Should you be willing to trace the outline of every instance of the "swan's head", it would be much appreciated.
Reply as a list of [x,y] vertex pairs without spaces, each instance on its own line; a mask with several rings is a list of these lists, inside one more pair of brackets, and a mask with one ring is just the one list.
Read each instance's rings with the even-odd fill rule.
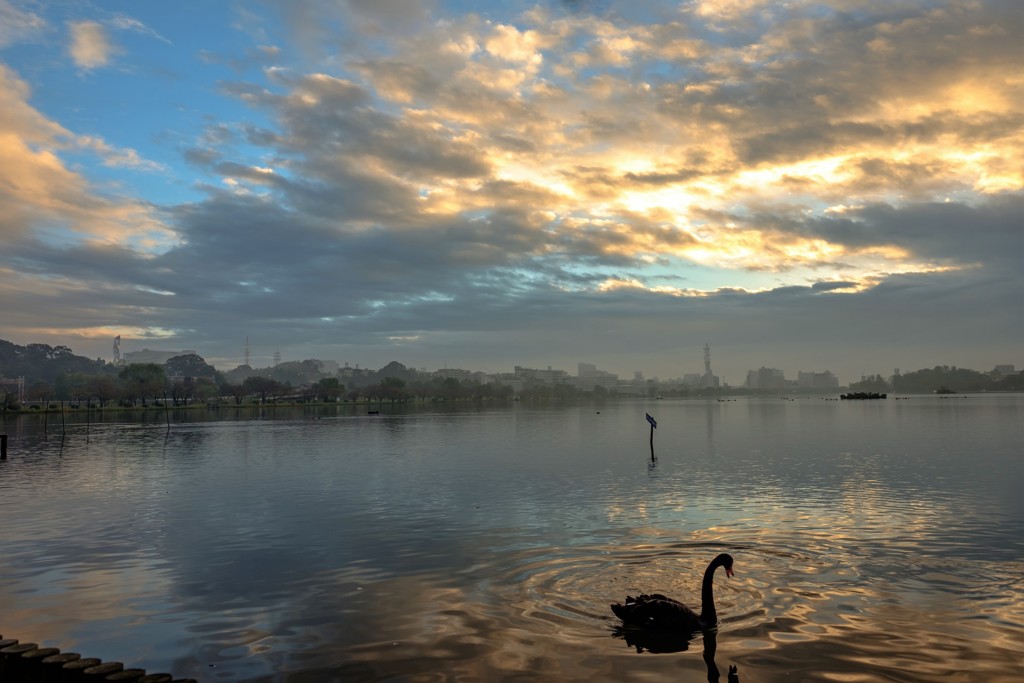
[[731,555],[724,553],[721,554],[715,559],[714,564],[718,566],[723,566],[725,569],[727,577],[734,577],[733,567],[734,561]]

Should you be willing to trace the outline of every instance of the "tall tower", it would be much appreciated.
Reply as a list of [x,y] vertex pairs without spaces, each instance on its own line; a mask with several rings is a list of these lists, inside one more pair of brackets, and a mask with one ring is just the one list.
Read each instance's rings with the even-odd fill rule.
[[704,361],[705,371],[700,383],[702,387],[715,387],[716,385],[715,377],[712,371],[711,364],[711,351],[710,346],[707,342],[703,347],[704,355]]
[[244,353],[244,365],[252,367],[251,366],[250,362],[251,358],[250,347],[249,341],[249,337],[247,335],[246,339]]
[[281,354],[280,349],[276,350],[273,356],[273,363],[275,367],[281,363]]

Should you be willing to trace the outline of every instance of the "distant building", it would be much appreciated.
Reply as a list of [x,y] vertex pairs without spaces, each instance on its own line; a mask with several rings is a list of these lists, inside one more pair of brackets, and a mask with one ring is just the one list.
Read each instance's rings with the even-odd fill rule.
[[9,386],[14,388],[16,392],[18,403],[24,403],[25,387],[25,380],[23,376],[16,378],[6,378],[0,375],[0,387],[5,386]]
[[162,365],[172,358],[185,355],[198,355],[195,350],[169,351],[144,349],[140,351],[124,352],[122,356],[125,365],[148,363],[153,363]]
[[460,382],[464,382],[477,381],[485,384],[487,380],[487,375],[481,372],[454,368],[445,368],[434,371],[434,375],[445,379],[450,378],[456,379]]
[[782,370],[774,368],[761,367],[759,370],[750,370],[747,374],[746,387],[753,389],[783,389],[786,385],[786,381]]
[[797,386],[803,388],[828,389],[839,388],[839,383],[838,379],[831,371],[817,372],[810,372],[798,371]]
[[569,378],[568,373],[562,370],[553,370],[550,366],[545,370],[526,368],[519,366],[514,366],[514,377],[528,383],[544,384],[545,385],[564,384],[568,383]]
[[693,387],[700,387],[702,375],[699,373],[685,373],[682,379],[682,383],[686,386]]
[[582,362],[578,364],[578,375],[574,383],[576,387],[582,390],[592,391],[595,387],[600,386],[609,389],[617,388],[619,384],[618,375],[600,370],[593,364],[585,363]]
[[995,366],[994,370],[989,374],[994,377],[999,378],[1005,377],[1011,375],[1016,374],[1015,365],[1011,364],[1001,364]]
[[488,382],[511,387],[516,394],[521,393],[526,385],[525,379],[517,378],[513,373],[499,373],[486,376]]
[[351,368],[347,362],[344,367],[339,370],[337,374],[344,379],[359,379],[373,374],[372,370],[360,369],[358,365]]

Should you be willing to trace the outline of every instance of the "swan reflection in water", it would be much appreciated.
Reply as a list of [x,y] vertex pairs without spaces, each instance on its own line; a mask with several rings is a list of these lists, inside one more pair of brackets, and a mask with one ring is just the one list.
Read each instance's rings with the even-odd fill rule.
[[[687,650],[694,633],[683,631],[660,631],[626,625],[616,627],[612,632],[613,637],[624,639],[627,645],[635,648],[637,653],[647,652],[657,654],[682,652]],[[715,661],[717,646],[717,628],[703,630],[704,649],[703,658],[707,667],[707,680],[711,683],[719,683],[721,675]],[[727,683],[739,683],[738,671],[736,666],[730,664],[727,676]]]
[[[711,561],[704,572],[701,588],[701,608],[699,614],[675,599],[659,594],[641,594],[635,597],[628,596],[623,603],[615,603],[610,606],[613,613],[622,620],[622,625],[612,633],[626,640],[627,644],[635,647],[638,652],[664,653],[679,652],[688,649],[689,642],[698,630],[704,633],[704,658],[708,668],[708,681],[712,683],[719,681],[720,674],[713,660],[717,646],[717,614],[713,592],[713,577],[719,566],[725,569],[727,577],[732,577],[734,561],[731,555],[723,552]],[[729,681],[739,681],[734,667],[730,667]]]

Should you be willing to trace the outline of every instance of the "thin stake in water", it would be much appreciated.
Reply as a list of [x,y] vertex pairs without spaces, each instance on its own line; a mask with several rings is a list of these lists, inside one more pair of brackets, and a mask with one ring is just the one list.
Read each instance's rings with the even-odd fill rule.
[[653,441],[654,435],[654,431],[657,427],[657,423],[655,419],[649,414],[645,413],[646,419],[650,425],[650,441],[651,457],[652,463],[655,459]]

